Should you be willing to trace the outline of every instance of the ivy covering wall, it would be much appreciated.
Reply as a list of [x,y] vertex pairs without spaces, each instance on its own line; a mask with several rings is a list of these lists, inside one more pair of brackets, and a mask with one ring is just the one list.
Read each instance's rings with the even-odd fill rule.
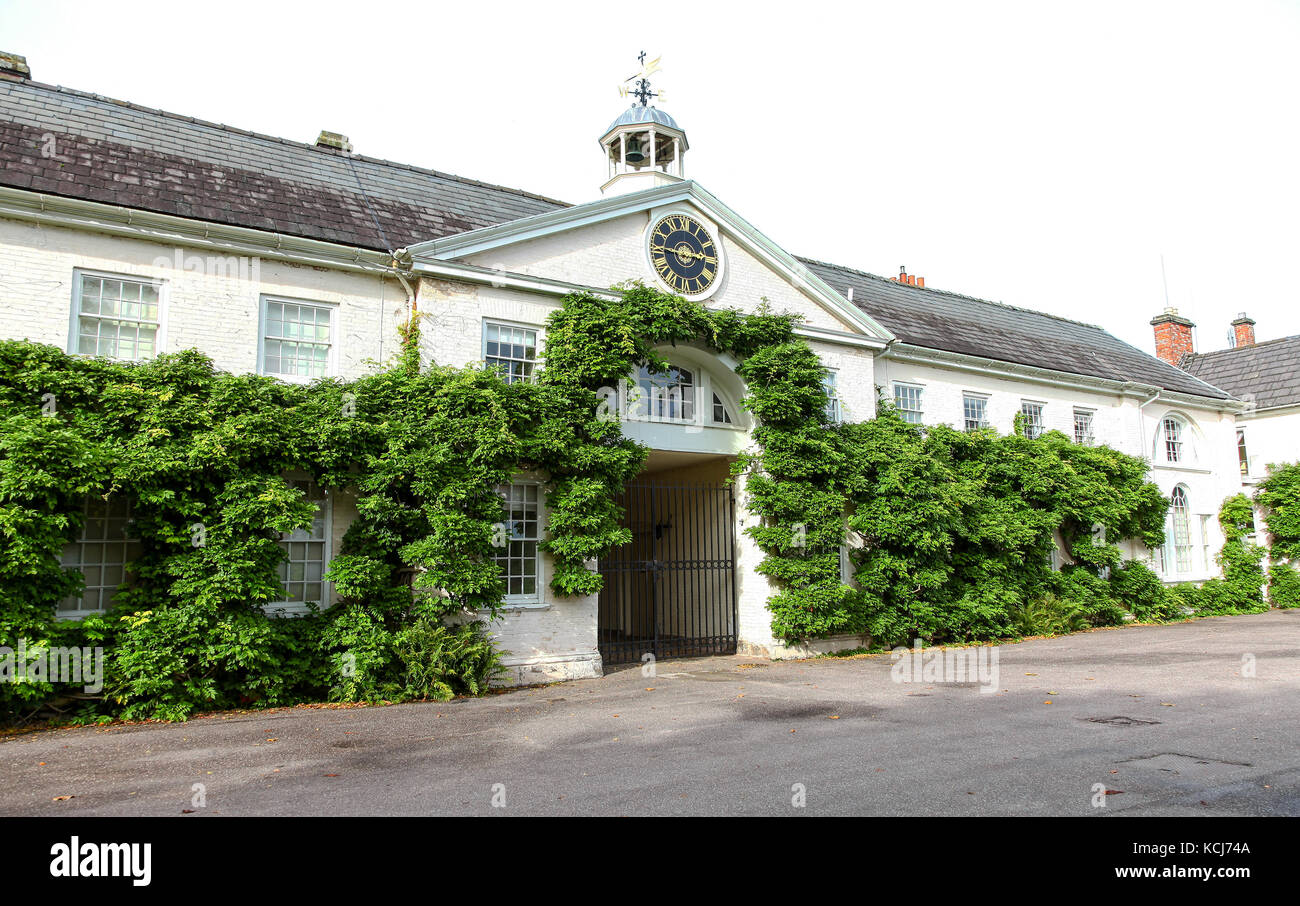
[[[76,719],[184,717],[199,709],[280,705],[309,700],[367,701],[436,698],[480,691],[500,667],[484,625],[502,606],[504,587],[490,554],[504,511],[495,487],[523,471],[546,476],[551,590],[559,597],[593,594],[601,587],[593,561],[628,538],[615,501],[621,487],[641,470],[647,450],[623,436],[606,391],[643,363],[665,369],[659,348],[688,343],[734,356],[749,392],[742,404],[754,415],[753,448],[733,467],[760,522],[747,530],[766,554],[759,568],[777,589],[769,602],[774,635],[790,640],[841,632],[868,632],[881,643],[980,639],[1117,622],[1128,612],[1149,620],[1180,616],[1187,601],[1170,597],[1146,567],[1123,562],[1115,541],[1131,537],[1158,546],[1166,507],[1142,460],[1050,433],[1039,439],[908,425],[883,402],[878,419],[847,425],[828,420],[823,365],[785,313],[714,310],[632,283],[613,299],[573,294],[548,318],[544,366],[535,382],[507,383],[488,369],[419,366],[417,319],[406,328],[399,360],[364,378],[299,385],[220,372],[195,350],[132,365],[70,356],[55,348],[22,342],[0,344],[0,645],[102,645],[109,656],[103,697],[81,701],[49,681],[0,685],[0,706],[13,721],[51,703]],[[342,601],[337,607],[295,619],[268,618],[261,605],[284,597],[277,576],[282,534],[309,525],[315,508],[283,475],[300,469],[326,490],[355,494],[357,513],[327,574]],[[55,605],[80,589],[81,575],[60,564],[60,552],[81,530],[82,502],[86,497],[130,501],[140,553],[111,613],[56,623]],[[842,581],[840,555],[848,526],[857,588]],[[1058,537],[1067,555],[1063,571],[1051,568]]]
[[1300,462],[1271,467],[1268,476],[1262,483],[1255,499],[1263,513],[1269,535],[1270,561],[1268,576],[1269,597],[1273,606],[1280,608],[1300,607],[1300,574],[1295,565],[1300,559]]

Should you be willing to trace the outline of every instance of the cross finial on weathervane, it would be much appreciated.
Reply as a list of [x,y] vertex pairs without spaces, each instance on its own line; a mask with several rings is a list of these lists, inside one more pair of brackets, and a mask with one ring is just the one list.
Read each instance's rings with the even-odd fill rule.
[[[641,65],[640,71],[627,79],[619,87],[620,95],[625,97],[630,95],[638,99],[643,107],[648,105],[650,98],[656,98],[661,102],[666,99],[665,94],[662,90],[658,92],[652,91],[648,77],[661,68],[659,64],[661,57],[657,57],[647,63],[646,54],[643,50],[638,56],[638,60]],[[633,83],[629,88],[628,82]]]

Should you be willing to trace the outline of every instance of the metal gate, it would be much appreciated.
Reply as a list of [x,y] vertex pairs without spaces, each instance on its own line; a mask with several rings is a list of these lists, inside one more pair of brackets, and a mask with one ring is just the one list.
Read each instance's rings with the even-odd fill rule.
[[647,652],[659,659],[735,653],[737,642],[734,543],[734,502],[730,485],[711,483],[666,484],[639,482],[628,485],[619,501],[624,511],[624,525],[632,531],[631,543],[611,551],[598,567],[605,581],[599,597],[599,650],[606,665],[640,661]]

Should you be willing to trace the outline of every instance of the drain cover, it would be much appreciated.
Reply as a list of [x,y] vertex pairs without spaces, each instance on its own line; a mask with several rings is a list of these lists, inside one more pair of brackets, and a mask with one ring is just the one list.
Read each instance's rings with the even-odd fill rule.
[[1127,716],[1112,716],[1108,717],[1092,717],[1083,719],[1090,722],[1115,726],[1140,726],[1155,725],[1161,722],[1157,720],[1151,719],[1136,718]]
[[1197,775],[1214,774],[1241,768],[1251,767],[1251,763],[1234,762],[1180,753],[1162,753],[1155,755],[1128,759],[1121,763],[1137,767],[1149,768],[1168,773],[1186,775]]

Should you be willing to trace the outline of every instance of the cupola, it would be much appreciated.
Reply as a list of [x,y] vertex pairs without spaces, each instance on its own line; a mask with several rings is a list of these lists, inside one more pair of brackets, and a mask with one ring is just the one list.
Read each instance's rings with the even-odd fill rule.
[[620,88],[622,94],[632,96],[637,100],[612,123],[599,140],[607,162],[607,179],[601,188],[603,195],[623,194],[681,181],[685,178],[683,161],[688,145],[685,133],[671,116],[650,103],[652,99],[663,100],[663,92],[652,92],[648,76],[659,68],[657,59],[647,64],[643,52],[639,58],[642,64],[641,71]]

